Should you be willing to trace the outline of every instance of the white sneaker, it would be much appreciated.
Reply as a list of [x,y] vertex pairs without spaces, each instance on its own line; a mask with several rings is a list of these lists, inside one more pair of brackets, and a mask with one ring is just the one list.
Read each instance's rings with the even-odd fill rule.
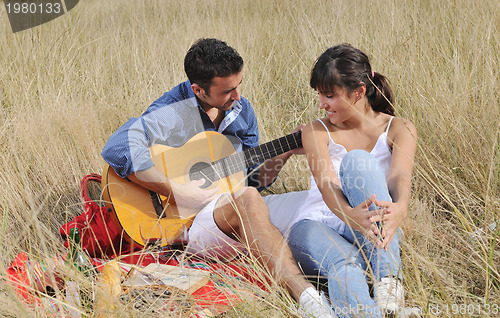
[[401,282],[397,278],[390,276],[384,277],[378,282],[374,283],[374,297],[375,301],[380,309],[384,315],[390,315],[396,317],[400,309],[404,308],[404,290]]
[[307,318],[330,318],[335,317],[331,307],[323,292],[319,293],[315,288],[309,286],[301,295],[299,301],[299,311],[302,317]]

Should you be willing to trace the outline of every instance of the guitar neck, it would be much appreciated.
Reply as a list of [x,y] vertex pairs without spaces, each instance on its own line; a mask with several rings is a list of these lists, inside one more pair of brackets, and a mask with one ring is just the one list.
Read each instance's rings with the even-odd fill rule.
[[266,160],[274,157],[294,149],[302,146],[301,132],[300,131],[263,144],[256,147],[243,152],[245,160],[245,168],[249,168]]
[[228,176],[261,163],[266,160],[291,150],[302,146],[301,132],[300,131],[285,136],[239,153],[230,156],[216,161],[212,163],[212,167],[216,169],[218,176]]

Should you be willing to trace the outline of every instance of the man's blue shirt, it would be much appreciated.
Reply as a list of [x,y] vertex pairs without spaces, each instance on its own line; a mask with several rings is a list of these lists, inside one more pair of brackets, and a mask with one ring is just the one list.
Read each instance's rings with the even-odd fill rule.
[[[199,132],[206,131],[216,131],[228,137],[238,151],[246,150],[253,147],[258,146],[259,136],[257,121],[254,111],[249,101],[243,97],[239,101],[235,101],[231,110],[227,111],[218,129],[216,129],[212,121],[199,104],[191,87],[191,83],[187,81],[180,84],[164,94],[149,106],[147,110],[138,118],[131,118],[114,133],[112,134],[101,153],[104,159],[115,171],[118,175],[124,178],[134,172],[146,170],[153,166],[148,147],[154,144],[161,144],[172,147],[180,147]],[[255,181],[249,180],[249,186]]]

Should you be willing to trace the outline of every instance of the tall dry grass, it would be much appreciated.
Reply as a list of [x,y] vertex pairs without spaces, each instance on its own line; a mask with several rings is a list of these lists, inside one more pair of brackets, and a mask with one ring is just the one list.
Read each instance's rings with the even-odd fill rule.
[[[500,96],[497,89],[500,78],[500,4],[495,0],[475,1],[458,0],[414,1],[271,1],[154,1],[82,0],[69,14],[34,29],[12,34],[3,7],[0,40],[0,188],[0,271],[1,275],[19,252],[26,251],[33,257],[42,257],[63,251],[57,232],[60,225],[80,213],[79,180],[90,172],[100,173],[103,166],[100,150],[111,133],[131,116],[138,116],[155,99],[185,78],[181,63],[188,47],[199,37],[216,37],[226,41],[240,52],[246,62],[242,92],[253,104],[258,116],[263,142],[289,132],[297,125],[320,117],[315,92],[308,87],[308,75],[316,57],[331,45],[346,41],[369,53],[375,70],[389,77],[397,97],[397,114],[414,122],[419,132],[419,147],[417,155],[409,220],[405,226],[405,242],[402,249],[407,304],[420,307],[430,316],[454,316],[493,316],[483,313],[488,306],[500,306],[500,287],[498,231],[487,231],[479,238],[471,239],[471,234],[500,218]],[[263,303],[248,302],[234,309],[234,316],[286,315],[290,299],[277,292],[266,295]],[[299,158],[291,161],[270,191],[275,193],[308,188],[309,174],[305,160]],[[7,316],[44,315],[23,306],[3,281],[0,285],[0,311]]]

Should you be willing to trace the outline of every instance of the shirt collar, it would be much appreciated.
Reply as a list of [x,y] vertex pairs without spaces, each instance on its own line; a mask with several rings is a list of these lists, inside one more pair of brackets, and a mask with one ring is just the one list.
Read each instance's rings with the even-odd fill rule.
[[188,99],[192,101],[192,102],[187,104],[187,106],[194,108],[195,107],[201,107],[199,104],[195,94],[194,93],[191,87],[191,82],[188,80],[184,82],[185,88],[187,95]]
[[[191,87],[191,83],[188,79],[185,83],[187,92],[188,98],[193,100],[193,103],[191,103],[187,104],[191,107],[197,107],[202,110],[201,106],[198,101],[198,100]],[[242,109],[242,105],[240,101],[235,101],[232,108],[228,111],[226,111],[226,115],[231,112],[235,111],[238,115]]]

